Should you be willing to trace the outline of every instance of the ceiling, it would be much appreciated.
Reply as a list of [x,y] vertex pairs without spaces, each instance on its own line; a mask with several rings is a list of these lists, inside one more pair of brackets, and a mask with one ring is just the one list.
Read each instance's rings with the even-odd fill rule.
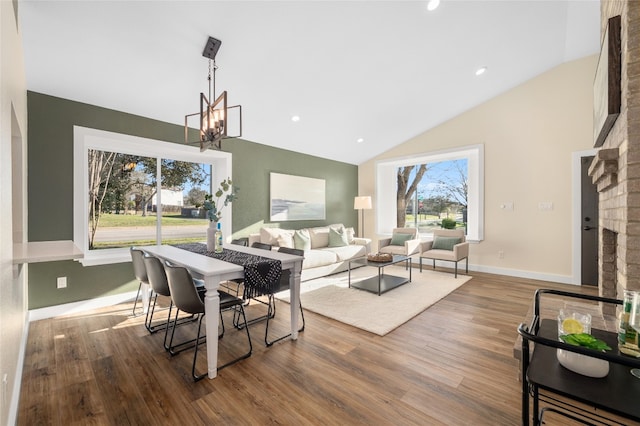
[[[540,0],[534,1],[442,0],[436,11],[427,11],[426,1],[238,1],[55,1],[20,0],[19,7],[28,89],[34,91],[183,125],[185,115],[199,111],[199,92],[207,93],[208,60],[201,55],[209,35],[223,41],[217,56],[217,90],[227,90],[230,104],[243,105],[243,139],[357,165],[561,63],[599,52],[600,4],[598,0]],[[474,75],[479,67],[488,67],[483,76]],[[295,114],[301,118],[297,123],[290,120]]]

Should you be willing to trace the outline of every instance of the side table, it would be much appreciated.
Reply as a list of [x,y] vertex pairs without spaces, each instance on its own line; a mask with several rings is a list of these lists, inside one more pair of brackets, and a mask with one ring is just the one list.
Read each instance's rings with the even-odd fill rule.
[[[621,300],[553,290],[536,290],[534,309],[534,316],[530,326],[521,323],[517,331],[522,337],[522,425],[529,425],[530,397],[533,402],[531,417],[534,426],[541,425],[545,410],[549,410],[569,418],[589,424],[593,422],[602,422],[609,418],[607,413],[640,422],[640,380],[630,374],[631,367],[640,367],[640,360],[621,354],[617,347],[617,337],[615,333],[591,328],[591,333],[612,347],[612,351],[600,352],[586,348],[569,345],[559,340],[557,330],[557,321],[550,319],[540,319],[540,295],[551,294],[565,298],[582,299],[605,303],[622,304]],[[557,348],[609,361],[610,367],[609,374],[603,378],[592,378],[575,373],[561,366],[556,357]],[[593,407],[595,412],[583,409],[571,401]],[[553,407],[540,410],[540,400]],[[556,396],[566,397],[569,402],[561,402]],[[533,353],[530,355],[530,343],[533,343]]]

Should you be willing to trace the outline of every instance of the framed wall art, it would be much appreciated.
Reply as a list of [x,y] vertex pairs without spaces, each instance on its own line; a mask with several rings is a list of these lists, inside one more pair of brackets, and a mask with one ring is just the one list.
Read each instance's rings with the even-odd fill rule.
[[326,196],[325,193],[325,180],[313,178],[274,173],[270,173],[270,220],[273,222],[303,220],[325,220],[325,215]]

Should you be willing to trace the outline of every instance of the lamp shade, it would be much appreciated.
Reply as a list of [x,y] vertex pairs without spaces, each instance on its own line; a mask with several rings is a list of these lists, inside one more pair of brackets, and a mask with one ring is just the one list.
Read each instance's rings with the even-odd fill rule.
[[371,197],[369,196],[356,196],[354,199],[354,209],[358,210],[363,209],[371,209],[372,207]]

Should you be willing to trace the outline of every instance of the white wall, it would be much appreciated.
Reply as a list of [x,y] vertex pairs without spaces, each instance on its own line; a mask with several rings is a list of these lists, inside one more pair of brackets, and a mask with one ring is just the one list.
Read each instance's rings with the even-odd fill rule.
[[[595,55],[559,66],[406,142],[359,166],[359,194],[375,196],[375,162],[381,159],[412,156],[416,154],[484,143],[485,169],[485,240],[470,247],[470,264],[477,270],[565,282],[572,282],[572,226],[580,226],[572,223],[572,152],[588,150],[593,147],[592,124],[593,92],[592,86],[597,59]],[[366,237],[381,238],[375,232],[375,210],[365,211]],[[553,202],[553,211],[541,211],[538,207],[540,202]],[[515,208],[508,212],[499,207],[505,202],[513,202]],[[504,251],[504,258],[499,258],[498,251]]]
[[[14,238],[19,241],[26,238],[26,163],[27,107],[25,73],[21,38],[17,28],[12,1],[0,1],[0,184],[0,393],[0,424],[13,424],[16,416],[27,326],[26,289],[26,269],[12,264],[12,245]],[[23,193],[12,196],[12,186]],[[20,171],[16,176],[12,179],[12,169]],[[12,149],[16,158],[12,166]],[[21,217],[13,218],[14,212]]]

